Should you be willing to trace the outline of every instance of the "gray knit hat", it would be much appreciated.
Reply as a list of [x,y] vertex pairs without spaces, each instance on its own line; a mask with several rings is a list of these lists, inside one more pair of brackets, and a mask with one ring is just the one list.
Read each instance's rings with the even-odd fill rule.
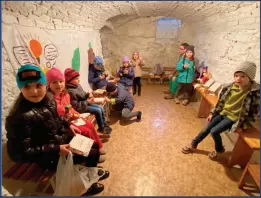
[[255,63],[251,62],[243,62],[237,66],[234,73],[238,72],[242,72],[246,74],[253,82],[254,79],[256,74],[256,70],[257,68]]

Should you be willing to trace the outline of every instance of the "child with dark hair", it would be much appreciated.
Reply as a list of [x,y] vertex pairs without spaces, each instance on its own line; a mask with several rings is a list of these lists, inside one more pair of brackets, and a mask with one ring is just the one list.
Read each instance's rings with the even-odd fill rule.
[[106,101],[112,103],[110,104],[115,105],[116,112],[117,111],[121,111],[121,116],[125,119],[130,119],[134,117],[137,117],[137,122],[140,122],[142,113],[141,111],[133,112],[131,111],[134,109],[135,103],[133,98],[130,94],[123,86],[119,84],[118,87],[112,83],[108,83],[106,87],[106,91],[112,96],[115,98],[110,99],[106,98]]
[[255,63],[249,62],[243,62],[235,69],[234,74],[234,82],[224,85],[221,91],[218,102],[207,119],[209,123],[192,141],[191,143],[186,146],[182,148],[182,152],[186,154],[193,152],[193,150],[197,148],[198,144],[205,139],[209,133],[210,133],[215,143],[215,150],[208,155],[210,159],[214,160],[218,158],[219,155],[225,151],[222,142],[221,133],[229,129],[233,132],[237,132],[239,130],[243,131],[251,126],[256,120],[260,113],[260,86],[254,80],[256,72],[256,67]]
[[64,73],[65,77],[66,85],[67,90],[70,95],[70,97],[71,103],[74,109],[80,113],[90,113],[94,114],[98,125],[98,131],[105,134],[110,134],[112,130],[110,126],[106,123],[105,116],[104,108],[100,105],[94,104],[94,99],[92,93],[86,93],[83,89],[79,83],[80,82],[79,78],[80,74],[75,70],[71,68],[67,68]]
[[195,70],[194,51],[194,46],[188,46],[184,49],[186,49],[186,53],[185,53],[184,57],[181,58],[176,67],[176,69],[179,73],[178,78],[178,84],[177,89],[174,96],[175,97],[174,99],[176,104],[179,104],[179,101],[178,96],[182,93],[184,94],[184,98],[183,103],[184,106],[188,104],[189,102],[189,98],[191,95],[193,86],[192,85],[193,79],[194,81]]
[[[21,92],[9,114],[6,119],[7,143],[7,150],[10,157],[13,161],[35,163],[39,164],[41,167],[51,169],[56,169],[58,164],[59,156],[68,156],[70,147],[69,143],[76,130],[77,128],[59,117],[56,110],[56,106],[55,102],[52,98],[46,91],[46,77],[40,68],[34,65],[25,65],[20,67],[16,76],[16,81]],[[100,156],[97,144],[94,144],[88,157],[86,157],[74,154],[73,159],[75,164],[80,164],[84,163],[86,167],[96,167]],[[104,188],[103,184],[94,183],[88,191],[88,193],[100,193]],[[105,173],[106,177],[110,176],[108,171],[102,170],[101,175]]]
[[[169,86],[170,84],[169,90],[163,92],[166,94],[169,94],[163,98],[167,99],[173,99],[174,97],[175,91],[176,93],[178,83],[178,79],[177,77],[179,73],[178,72],[175,67],[175,69],[171,72],[171,74],[169,76]],[[181,57],[182,59],[186,51],[186,49],[184,49],[190,45],[186,43],[182,43],[181,45],[180,43],[179,50],[180,53],[179,58],[180,61]]]

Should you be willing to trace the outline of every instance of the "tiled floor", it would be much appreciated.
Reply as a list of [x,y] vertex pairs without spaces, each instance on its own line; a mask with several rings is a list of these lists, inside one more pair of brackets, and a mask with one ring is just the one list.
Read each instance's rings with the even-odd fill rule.
[[[103,144],[107,152],[107,160],[101,165],[111,172],[111,176],[106,180],[101,182],[105,185],[105,190],[98,195],[107,196],[188,196],[192,195],[199,196],[243,196],[247,194],[237,188],[237,183],[243,170],[236,168],[229,169],[219,163],[209,160],[207,155],[213,148],[213,141],[211,137],[207,137],[199,146],[199,153],[185,155],[180,152],[181,148],[190,141],[200,130],[205,125],[205,120],[196,118],[197,107],[196,103],[192,103],[185,107],[182,105],[176,105],[173,100],[169,101],[163,99],[163,92],[167,87],[167,85],[152,84],[148,85],[144,84],[141,97],[135,96],[136,105],[134,109],[143,111],[143,119],[141,123],[134,122],[130,124],[124,123],[120,123],[116,118],[112,118],[111,124],[113,131],[108,142]],[[226,139],[227,149],[232,147]]]

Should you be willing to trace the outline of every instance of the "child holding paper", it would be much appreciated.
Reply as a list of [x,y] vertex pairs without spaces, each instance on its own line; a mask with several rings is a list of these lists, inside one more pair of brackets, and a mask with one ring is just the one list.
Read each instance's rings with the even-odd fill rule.
[[[74,108],[70,108],[70,112],[66,112],[66,107],[71,105],[70,100],[70,96],[65,90],[65,81],[64,76],[61,71],[56,68],[51,68],[46,74],[47,82],[47,86],[50,92],[52,93],[56,103],[57,111],[59,115],[68,119],[71,120],[79,118],[79,114]],[[79,133],[94,140],[99,146],[101,154],[105,154],[104,150],[102,148],[102,144],[100,139],[92,123],[85,121],[85,124],[80,126],[76,126],[79,131]],[[104,161],[102,157],[99,162]]]
[[86,93],[83,89],[79,83],[79,79],[80,73],[75,70],[71,68],[67,68],[64,73],[66,84],[66,86],[67,90],[70,95],[70,101],[74,109],[81,113],[90,113],[94,114],[98,125],[98,131],[105,134],[110,134],[112,130],[110,126],[106,123],[104,109],[101,105],[94,104],[94,99],[92,93]]
[[256,65],[251,62],[243,62],[235,69],[234,74],[234,82],[224,85],[221,91],[218,102],[207,119],[209,123],[192,141],[191,143],[186,146],[182,148],[182,152],[186,154],[193,152],[193,150],[197,148],[198,144],[210,133],[215,143],[215,150],[208,155],[210,159],[214,160],[218,158],[219,155],[225,151],[220,134],[225,131],[229,129],[234,132],[239,130],[243,131],[251,126],[255,121],[259,115],[260,111],[260,87],[254,80],[256,72]]
[[[60,118],[57,112],[55,102],[46,91],[46,77],[40,68],[34,65],[24,65],[18,69],[16,76],[16,81],[21,92],[6,119],[6,123],[5,127],[7,132],[7,150],[10,157],[13,161],[35,163],[44,168],[52,169],[56,169],[58,164],[59,156],[67,156],[70,151],[70,146],[69,144],[71,137],[69,137],[79,130],[78,129],[66,121]],[[87,158],[86,157],[74,154],[73,159],[75,164],[80,164],[84,163],[86,167],[96,167],[100,156],[97,144],[94,144]],[[103,184],[94,183],[88,191],[88,193],[100,193],[104,188]],[[110,172],[106,171],[107,178]],[[104,174],[104,169],[101,174]]]

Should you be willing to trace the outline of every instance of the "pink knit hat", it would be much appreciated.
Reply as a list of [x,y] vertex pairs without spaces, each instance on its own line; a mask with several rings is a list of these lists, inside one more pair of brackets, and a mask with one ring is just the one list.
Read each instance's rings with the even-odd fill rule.
[[47,86],[49,86],[52,81],[59,80],[65,81],[65,79],[63,73],[58,69],[54,67],[52,68],[51,69],[47,71],[46,76],[47,82]]
[[126,56],[124,56],[122,60],[123,64],[125,62],[129,62],[131,60]]

